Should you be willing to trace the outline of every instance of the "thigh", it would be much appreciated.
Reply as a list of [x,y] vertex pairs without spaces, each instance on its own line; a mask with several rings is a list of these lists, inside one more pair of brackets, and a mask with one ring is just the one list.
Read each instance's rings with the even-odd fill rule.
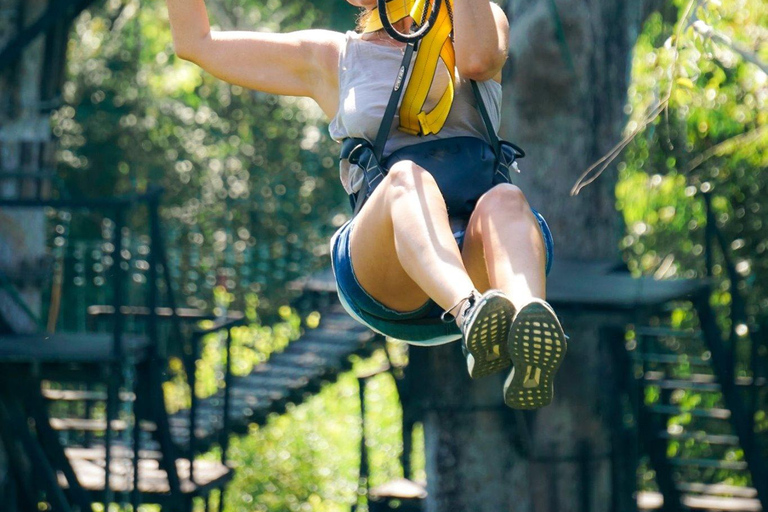
[[487,193],[481,198],[468,223],[462,250],[462,258],[468,274],[475,284],[479,291],[484,292],[491,288],[490,278],[488,270],[490,261],[494,258],[494,254],[486,254],[486,249],[483,239],[483,224],[487,224],[488,220],[499,215],[513,215],[518,220],[523,220],[531,225],[536,226],[540,236],[533,244],[539,244],[543,248],[541,252],[546,255],[545,263],[547,274],[551,265],[552,253],[551,235],[543,220],[529,205],[522,195],[513,194],[513,202],[517,201],[519,203],[513,212],[505,212],[499,201],[508,203],[509,199],[503,193],[509,191],[509,187],[499,185]]
[[391,177],[387,176],[376,188],[354,220],[350,237],[350,256],[355,277],[363,290],[376,300],[391,309],[405,312],[417,309],[425,304],[429,299],[428,295],[408,276],[399,261],[396,250],[389,195]]

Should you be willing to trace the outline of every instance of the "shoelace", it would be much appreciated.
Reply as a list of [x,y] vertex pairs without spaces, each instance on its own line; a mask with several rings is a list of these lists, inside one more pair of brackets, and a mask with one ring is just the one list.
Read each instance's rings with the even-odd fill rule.
[[[410,79],[404,93],[399,113],[400,117],[400,130],[413,135],[424,135],[440,132],[449,113],[454,99],[454,82],[456,78],[454,49],[451,34],[453,30],[452,11],[452,0],[445,0],[447,9],[440,9],[435,24],[429,32],[419,43],[419,47]],[[427,0],[388,0],[387,7],[389,18],[393,23],[409,16],[415,20],[427,19],[432,7],[427,5]],[[450,75],[446,89],[433,109],[428,112],[424,112],[424,106],[440,61],[442,59]],[[364,33],[374,32],[383,28],[378,10],[374,8],[364,28]]]
[[[464,309],[463,313],[460,318],[462,326],[466,318],[479,298],[480,298],[474,290],[466,297],[461,299],[455,304],[446,310],[441,314],[440,318],[443,323],[450,323],[455,321],[456,317],[452,315],[451,311],[462,305],[465,301],[469,301],[468,307]],[[449,316],[450,314],[450,318],[446,319]]]

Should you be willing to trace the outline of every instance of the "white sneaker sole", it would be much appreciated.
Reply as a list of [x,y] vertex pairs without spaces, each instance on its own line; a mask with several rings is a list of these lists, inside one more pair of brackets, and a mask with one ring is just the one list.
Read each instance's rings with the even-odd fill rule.
[[553,397],[553,378],[563,359],[567,350],[567,341],[559,321],[553,311],[544,301],[535,300],[521,309],[514,320],[508,339],[508,348],[513,368],[504,385],[504,400],[508,406],[517,409],[536,409],[550,404]]
[[471,378],[475,379],[497,373],[510,365],[511,360],[506,347],[508,334],[514,312],[514,307],[511,302],[503,293],[496,291],[489,291],[481,297],[482,304],[475,311],[473,316],[466,320],[471,324],[466,336],[466,347],[469,354],[467,358],[468,370]]

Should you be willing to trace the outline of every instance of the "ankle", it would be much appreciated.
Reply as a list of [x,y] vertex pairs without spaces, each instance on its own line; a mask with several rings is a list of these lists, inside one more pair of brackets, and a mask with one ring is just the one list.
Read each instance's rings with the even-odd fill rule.
[[474,302],[468,299],[462,303],[457,312],[455,320],[456,325],[461,328],[466,318],[467,312]]
[[[441,316],[441,320],[446,323],[450,323],[452,319],[458,327],[461,327],[468,310],[477,300],[481,295],[474,287],[467,296],[460,299],[452,306],[449,309],[445,310]],[[447,318],[451,316],[454,318]]]

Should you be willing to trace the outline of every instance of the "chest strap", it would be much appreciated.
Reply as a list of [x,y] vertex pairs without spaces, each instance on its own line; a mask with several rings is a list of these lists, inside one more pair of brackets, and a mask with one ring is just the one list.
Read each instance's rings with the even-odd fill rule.
[[[416,58],[413,71],[400,108],[400,130],[413,135],[425,135],[438,132],[442,129],[452,105],[455,93],[454,84],[456,78],[454,49],[451,34],[453,30],[452,15],[452,0],[445,0],[447,9],[439,9],[435,23],[421,40],[421,49]],[[414,20],[426,19],[431,12],[432,6],[427,4],[426,0],[389,0],[386,5],[388,17],[393,23],[410,16]],[[440,68],[439,63],[441,58],[450,75],[447,85],[436,105],[429,111],[425,111],[424,106],[435,76]],[[378,9],[374,8],[364,28],[363,33],[375,32],[383,28]]]

